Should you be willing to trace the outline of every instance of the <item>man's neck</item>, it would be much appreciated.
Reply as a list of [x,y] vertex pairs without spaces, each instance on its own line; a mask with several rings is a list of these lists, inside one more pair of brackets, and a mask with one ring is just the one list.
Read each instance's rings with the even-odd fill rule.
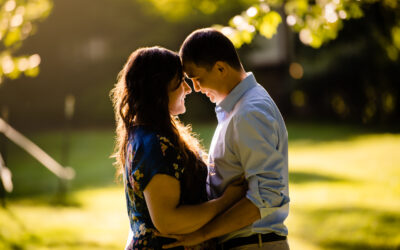
[[220,99],[217,103],[218,104],[228,96],[231,91],[243,80],[247,77],[247,73],[242,69],[239,71],[232,70],[226,80],[226,83],[222,92],[223,94]]
[[227,95],[242,81],[243,81],[247,76],[246,72],[242,69],[239,71],[233,71],[231,75],[228,80],[228,84],[226,86],[226,91]]

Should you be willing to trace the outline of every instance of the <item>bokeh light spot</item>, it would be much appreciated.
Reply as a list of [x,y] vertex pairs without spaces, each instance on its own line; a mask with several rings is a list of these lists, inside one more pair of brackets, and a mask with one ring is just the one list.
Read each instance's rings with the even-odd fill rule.
[[20,14],[16,14],[18,15],[13,16],[13,18],[12,18],[10,23],[11,27],[16,27],[20,26],[23,22],[23,16]]
[[292,78],[297,79],[301,79],[303,76],[304,71],[303,70],[303,66],[302,68],[301,64],[293,62],[293,63],[290,64],[289,68],[289,72]]
[[309,29],[302,29],[300,32],[299,37],[301,41],[302,42],[307,45],[311,43],[313,40],[311,32]]
[[249,17],[253,17],[257,15],[258,11],[257,8],[253,7],[249,7],[251,8],[247,9],[246,13]]
[[347,105],[346,104],[342,96],[340,95],[334,95],[331,101],[331,105],[335,113],[339,114],[340,116],[344,117],[347,115],[348,111]]
[[297,90],[291,94],[291,101],[294,106],[299,107],[303,107],[305,105],[306,101],[305,93],[303,91]]
[[35,54],[29,57],[29,66],[30,68],[34,68],[38,66],[39,66],[39,65],[41,61],[41,59],[39,55],[37,54]]
[[9,0],[11,1],[7,1],[4,6],[5,11],[10,12],[14,10],[16,6],[16,2],[13,0]]
[[5,56],[4,58],[3,56],[2,62],[2,66],[4,74],[11,74],[9,73],[13,72],[15,66],[13,61],[11,57],[9,56]]
[[287,24],[290,26],[292,26],[296,24],[296,20],[295,16],[292,15],[288,15],[286,19]]

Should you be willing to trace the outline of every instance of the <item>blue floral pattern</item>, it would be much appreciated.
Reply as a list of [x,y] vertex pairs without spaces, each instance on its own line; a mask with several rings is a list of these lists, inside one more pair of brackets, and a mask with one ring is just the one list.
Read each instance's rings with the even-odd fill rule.
[[[144,197],[143,191],[154,175],[160,173],[169,175],[180,181],[185,169],[182,163],[182,157],[175,147],[168,138],[159,135],[153,131],[143,126],[136,126],[129,138],[127,146],[124,178],[125,192],[127,204],[127,209],[131,228],[133,233],[133,237],[127,249],[162,249],[162,245],[174,240],[157,237],[154,234],[155,228],[152,222]],[[184,248],[175,248],[179,250]]]

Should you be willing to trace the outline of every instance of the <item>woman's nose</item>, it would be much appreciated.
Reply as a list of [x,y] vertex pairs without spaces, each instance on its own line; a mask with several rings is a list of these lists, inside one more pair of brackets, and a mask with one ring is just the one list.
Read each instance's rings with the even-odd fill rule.
[[199,92],[201,90],[200,87],[200,86],[196,80],[191,81],[193,82],[193,87],[196,92]]
[[185,89],[185,93],[188,94],[192,92],[192,89],[191,88],[185,80],[184,85]]

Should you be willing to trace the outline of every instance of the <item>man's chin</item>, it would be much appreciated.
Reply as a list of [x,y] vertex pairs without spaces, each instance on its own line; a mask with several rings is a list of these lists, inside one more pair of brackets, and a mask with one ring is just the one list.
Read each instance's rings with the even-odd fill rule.
[[215,103],[216,103],[216,98],[214,96],[208,95],[208,97],[210,101],[210,102]]

